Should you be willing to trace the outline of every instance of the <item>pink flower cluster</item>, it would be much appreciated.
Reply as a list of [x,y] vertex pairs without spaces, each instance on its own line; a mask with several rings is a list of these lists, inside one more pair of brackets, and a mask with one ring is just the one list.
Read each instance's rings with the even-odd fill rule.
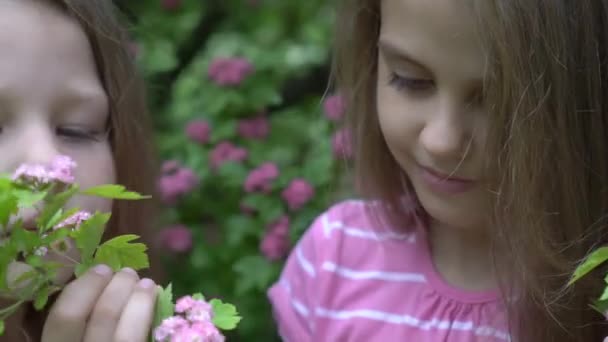
[[270,131],[270,125],[268,120],[265,115],[262,114],[254,118],[241,120],[238,125],[238,132],[241,137],[251,139],[265,139],[268,135]]
[[54,229],[66,228],[70,228],[74,230],[78,230],[83,222],[91,218],[92,215],[88,212],[84,211],[78,211],[78,212],[68,218],[54,227]]
[[208,75],[217,85],[224,86],[239,86],[244,80],[244,79],[254,72],[254,67],[247,59],[243,58],[234,57],[232,58],[218,58],[212,61],[208,70]]
[[192,140],[201,144],[205,144],[209,142],[210,134],[210,128],[209,124],[205,121],[201,120],[194,120],[189,122],[186,127],[185,132],[188,138]]
[[332,145],[333,153],[336,158],[348,159],[352,158],[353,154],[352,143],[352,139],[351,132],[346,128],[342,128],[335,132],[332,138]]
[[196,299],[190,296],[181,297],[176,303],[175,308],[176,315],[163,320],[160,326],[154,330],[154,339],[158,342],[224,342],[225,338],[215,326],[212,322],[213,313],[211,305],[203,300]]
[[193,170],[182,166],[176,161],[171,160],[164,163],[162,167],[162,174],[158,185],[162,201],[167,204],[175,204],[179,198],[195,189],[198,185],[199,181]]
[[266,258],[272,261],[276,261],[281,259],[286,256],[290,249],[289,240],[289,226],[290,224],[288,216],[283,216],[269,226],[267,232],[260,244],[260,251]]
[[183,225],[176,225],[165,228],[161,231],[158,236],[159,241],[162,248],[168,251],[175,253],[185,253],[191,250],[193,245],[193,240],[192,231],[187,227]]
[[315,193],[315,191],[311,184],[307,181],[300,178],[298,178],[291,181],[289,185],[284,189],[281,195],[287,204],[290,210],[298,210],[311,200]]
[[225,141],[218,144],[210,153],[210,162],[212,169],[217,169],[221,167],[224,163],[229,162],[241,162],[248,158],[248,153],[245,149],[236,146],[230,142]]
[[345,105],[343,99],[340,95],[333,95],[326,98],[323,104],[325,115],[329,120],[336,122],[341,120],[344,114]]
[[23,164],[17,168],[13,175],[12,179],[15,181],[19,181],[37,186],[45,185],[53,182],[57,182],[65,184],[72,184],[75,180],[73,172],[76,167],[76,164],[70,157],[62,155],[58,155],[51,161],[50,165],[38,164]]
[[272,188],[272,182],[279,176],[279,172],[278,168],[276,164],[271,162],[266,162],[257,168],[251,171],[247,177],[245,181],[244,187],[245,191],[249,193],[256,192],[269,193]]

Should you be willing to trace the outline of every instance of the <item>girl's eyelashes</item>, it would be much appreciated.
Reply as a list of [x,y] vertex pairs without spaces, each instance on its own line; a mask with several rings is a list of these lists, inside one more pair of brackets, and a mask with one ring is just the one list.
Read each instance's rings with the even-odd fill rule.
[[102,141],[105,136],[105,132],[98,131],[96,130],[92,130],[80,127],[70,126],[61,126],[56,128],[56,134],[61,137],[69,141],[78,142],[95,142]]
[[434,81],[430,79],[418,78],[405,77],[398,74],[394,72],[391,72],[388,84],[398,90],[402,91],[404,90],[410,92],[424,92],[430,90],[435,86]]

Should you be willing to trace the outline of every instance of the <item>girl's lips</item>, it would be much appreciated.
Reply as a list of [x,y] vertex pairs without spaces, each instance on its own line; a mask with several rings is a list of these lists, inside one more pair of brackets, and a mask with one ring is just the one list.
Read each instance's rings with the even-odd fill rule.
[[457,194],[469,191],[474,187],[476,183],[474,180],[463,178],[450,176],[430,168],[420,166],[420,174],[421,178],[433,191],[448,194]]
[[451,176],[452,175],[447,174],[434,170],[434,169],[422,166],[423,169],[427,172],[428,172],[437,177],[448,181],[469,182],[474,182],[474,180],[470,179],[463,178]]

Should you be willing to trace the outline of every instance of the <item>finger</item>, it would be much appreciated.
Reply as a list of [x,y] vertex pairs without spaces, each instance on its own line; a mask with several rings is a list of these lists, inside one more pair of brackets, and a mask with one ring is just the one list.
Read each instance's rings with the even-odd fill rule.
[[96,342],[99,341],[111,341],[123,310],[128,301],[139,278],[134,270],[126,268],[114,275],[114,276],[99,298],[93,310],[85,331],[85,336],[84,341]]
[[155,305],[157,292],[157,288],[154,282],[150,279],[144,278],[136,286],[127,304],[124,309],[116,330],[114,341],[119,342],[145,342],[149,335],[154,314]]
[[42,342],[81,342],[83,337],[87,320],[100,295],[111,279],[112,271],[107,265],[98,265],[81,277],[73,281],[66,286],[51,309],[44,326],[42,338]]

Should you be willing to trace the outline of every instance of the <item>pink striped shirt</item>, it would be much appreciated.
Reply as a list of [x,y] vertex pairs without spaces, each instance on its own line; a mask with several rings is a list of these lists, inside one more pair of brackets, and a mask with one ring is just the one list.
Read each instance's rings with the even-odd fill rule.
[[348,201],[334,206],[315,220],[294,249],[289,258],[278,282],[271,287],[268,292],[280,334],[284,341],[296,342],[319,341],[396,341],[437,342],[510,341],[498,291],[474,292],[455,288],[445,282],[435,269],[431,259],[423,227],[418,224],[406,233],[378,226],[367,216],[366,202]]

